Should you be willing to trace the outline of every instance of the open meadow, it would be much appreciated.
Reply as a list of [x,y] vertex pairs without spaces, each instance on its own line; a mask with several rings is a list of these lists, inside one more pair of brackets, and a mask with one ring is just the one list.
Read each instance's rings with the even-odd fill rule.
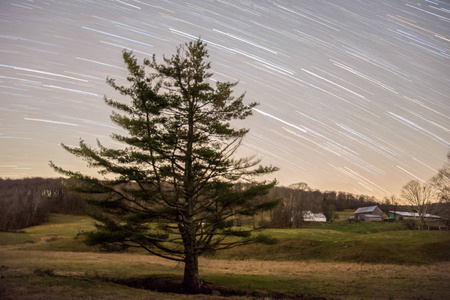
[[184,268],[175,262],[148,255],[140,251],[121,253],[102,253],[96,248],[86,246],[83,241],[82,231],[93,229],[92,221],[89,217],[54,214],[48,223],[24,229],[21,233],[0,233],[0,299],[7,299],[182,299],[225,299],[229,290],[233,299],[272,298],[283,297],[292,299],[304,297],[323,297],[337,299],[450,299],[450,231],[407,231],[401,223],[366,223],[350,224],[343,222],[327,224],[313,224],[297,229],[266,229],[262,232],[278,239],[277,245],[251,245],[210,254],[200,259],[200,275],[206,286],[212,286],[211,295],[198,295],[192,296],[146,290],[154,281],[169,282],[181,280]]

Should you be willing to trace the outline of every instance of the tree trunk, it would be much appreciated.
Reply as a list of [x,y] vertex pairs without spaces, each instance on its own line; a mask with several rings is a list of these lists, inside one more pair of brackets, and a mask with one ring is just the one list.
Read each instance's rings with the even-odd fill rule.
[[198,293],[200,291],[201,283],[199,278],[198,269],[198,254],[193,251],[189,251],[195,249],[186,249],[185,254],[185,265],[183,283],[183,287],[186,292],[192,294]]
[[419,217],[419,230],[424,230],[425,226],[425,219],[423,215],[421,214]]

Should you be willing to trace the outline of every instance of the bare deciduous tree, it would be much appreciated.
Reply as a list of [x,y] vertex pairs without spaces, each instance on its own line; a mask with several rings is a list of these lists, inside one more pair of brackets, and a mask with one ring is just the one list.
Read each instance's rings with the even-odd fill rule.
[[438,174],[431,178],[430,182],[435,188],[439,190],[440,194],[440,195],[445,202],[450,202],[450,150],[447,156],[448,160],[446,164],[439,170]]
[[406,204],[410,206],[411,211],[418,214],[418,226],[420,230],[423,230],[425,225],[425,221],[427,214],[433,214],[434,212],[435,205],[440,199],[434,188],[432,186],[425,183],[421,183],[417,180],[412,180],[403,187],[401,191],[401,196],[404,200]]

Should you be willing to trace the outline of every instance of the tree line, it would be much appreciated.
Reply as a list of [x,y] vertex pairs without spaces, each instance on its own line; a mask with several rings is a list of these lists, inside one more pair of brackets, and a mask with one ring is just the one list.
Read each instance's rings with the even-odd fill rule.
[[[50,213],[57,213],[83,215],[92,213],[95,209],[87,203],[86,199],[94,196],[78,193],[68,188],[68,183],[72,180],[61,178],[36,178],[12,179],[0,179],[0,212],[0,231],[14,231],[27,227],[40,224],[47,221]],[[251,217],[235,217],[235,225],[252,225],[256,228],[267,227],[292,227],[299,228],[303,222],[301,213],[305,211],[320,212],[324,213],[328,220],[334,220],[339,217],[339,211],[347,209],[355,209],[362,206],[373,205],[377,203],[377,199],[373,197],[342,192],[313,190],[304,183],[291,185],[287,187],[281,186],[274,187],[267,195],[260,196],[259,202],[263,203],[269,200],[281,199],[280,204],[276,207]],[[236,184],[235,189],[243,189],[242,184]]]
[[[312,189],[305,183],[298,183],[287,186],[277,186],[271,189],[267,195],[261,196],[260,202],[262,203],[268,199],[282,199],[278,206],[266,212],[260,213],[250,217],[235,217],[235,225],[251,225],[256,228],[299,228],[303,224],[302,213],[308,211],[315,213],[323,213],[329,221],[339,220],[339,212],[348,209],[355,209],[366,206],[379,205],[380,209],[387,214],[391,211],[414,211],[415,206],[411,205],[394,196],[383,198],[381,201],[372,196],[360,195],[339,191],[323,191]],[[0,179],[0,219],[0,231],[14,231],[27,227],[40,224],[47,221],[50,213],[85,215],[93,212],[94,208],[85,201],[86,195],[70,190],[64,182],[69,179],[57,178],[37,178],[11,179]],[[447,192],[439,202],[433,204],[429,211],[437,214],[446,219],[450,219],[450,210]],[[440,169],[440,174],[449,169],[447,168]],[[241,184],[237,184],[236,189],[242,189]]]
[[79,214],[86,214],[90,212],[90,208],[81,195],[69,190],[63,183],[63,178],[35,178],[13,179],[0,179],[0,231],[12,231],[31,226],[40,224],[47,221],[50,213]]

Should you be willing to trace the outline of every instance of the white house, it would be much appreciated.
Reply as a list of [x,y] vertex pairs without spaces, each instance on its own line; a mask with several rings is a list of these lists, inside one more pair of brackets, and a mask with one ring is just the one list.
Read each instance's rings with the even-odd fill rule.
[[322,213],[313,213],[310,211],[307,211],[303,212],[303,221],[308,222],[325,222],[327,221],[325,215]]

